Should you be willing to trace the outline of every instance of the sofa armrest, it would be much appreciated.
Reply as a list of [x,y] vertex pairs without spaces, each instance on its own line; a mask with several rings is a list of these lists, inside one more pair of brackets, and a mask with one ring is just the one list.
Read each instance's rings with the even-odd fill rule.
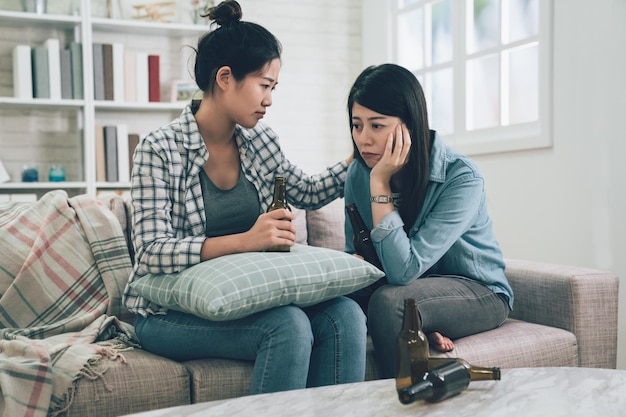
[[579,358],[579,366],[588,367],[615,368],[617,351],[617,318],[619,281],[617,275],[611,272],[587,268],[518,260],[506,259],[506,275],[513,289],[515,296],[514,308],[511,314],[511,318],[564,329],[574,333],[577,339]]

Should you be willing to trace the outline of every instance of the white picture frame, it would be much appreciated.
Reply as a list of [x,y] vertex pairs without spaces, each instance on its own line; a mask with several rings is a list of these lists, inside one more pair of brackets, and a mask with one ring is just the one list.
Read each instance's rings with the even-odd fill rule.
[[189,103],[199,91],[197,84],[192,80],[173,80],[171,86],[171,102],[184,103]]

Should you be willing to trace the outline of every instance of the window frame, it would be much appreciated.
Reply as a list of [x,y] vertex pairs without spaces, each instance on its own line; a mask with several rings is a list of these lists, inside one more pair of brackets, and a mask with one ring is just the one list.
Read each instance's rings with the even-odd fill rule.
[[[453,115],[454,133],[442,134],[444,141],[463,153],[474,155],[535,149],[552,147],[552,104],[553,96],[552,85],[553,64],[552,60],[553,8],[553,0],[538,0],[539,14],[539,23],[538,35],[532,38],[538,43],[538,121],[472,130],[467,130],[466,117],[468,105],[466,80],[467,64],[471,58],[488,54],[484,51],[473,53],[467,52],[465,35],[467,22],[466,15],[468,0],[451,0],[453,9],[453,56],[452,60],[453,80]],[[369,61],[398,62],[397,55],[398,0],[386,0],[383,6],[375,0],[363,0],[363,36],[364,62],[367,66]],[[490,48],[488,52],[499,52],[514,49],[512,45],[527,44],[528,40]],[[386,49],[383,53],[367,52],[372,47]],[[437,69],[449,66],[439,64],[430,68]],[[425,94],[429,94],[428,87],[424,84]],[[418,0],[420,8],[426,1]],[[386,14],[386,19],[381,19],[381,12]],[[435,131],[438,126],[431,126]]]

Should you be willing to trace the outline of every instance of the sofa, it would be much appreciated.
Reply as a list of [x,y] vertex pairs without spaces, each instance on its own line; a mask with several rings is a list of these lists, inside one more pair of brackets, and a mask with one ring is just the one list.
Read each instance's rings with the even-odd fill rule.
[[[529,261],[506,259],[506,274],[516,295],[516,303],[509,319],[497,329],[455,340],[456,350],[446,354],[431,352],[433,356],[460,357],[475,365],[506,368],[529,367],[589,367],[616,368],[618,283],[618,278],[613,272],[572,266],[556,265]],[[148,410],[248,395],[253,362],[216,358],[189,361],[180,363],[154,355],[139,348],[123,352],[127,363],[109,362],[100,378],[81,378],[65,416],[116,416]],[[312,211],[296,210],[297,242],[343,250],[344,203],[341,199],[322,208]],[[111,210],[120,222],[132,258],[132,247],[129,234],[131,226],[129,201],[117,195],[98,196],[103,205],[102,210]],[[368,347],[366,380],[377,379],[378,374],[370,341]],[[122,320],[132,323],[132,317],[123,314]]]

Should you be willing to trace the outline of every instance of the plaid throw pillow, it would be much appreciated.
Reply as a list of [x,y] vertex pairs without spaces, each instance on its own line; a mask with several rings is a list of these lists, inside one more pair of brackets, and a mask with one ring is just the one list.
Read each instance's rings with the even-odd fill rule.
[[369,263],[349,254],[336,250],[299,244],[295,244],[288,253],[270,252],[253,252],[228,255],[203,262],[177,274],[156,274],[144,276],[130,285],[141,296],[163,307],[189,313],[211,320],[232,320],[274,307],[291,304],[303,307],[311,305],[364,288],[383,277],[384,273]]

